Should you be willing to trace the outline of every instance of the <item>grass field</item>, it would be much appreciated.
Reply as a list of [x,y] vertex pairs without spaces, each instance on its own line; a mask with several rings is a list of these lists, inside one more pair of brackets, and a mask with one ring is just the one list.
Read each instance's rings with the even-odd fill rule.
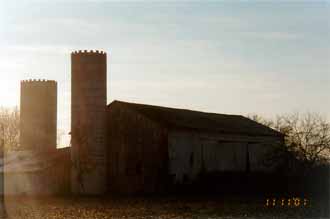
[[15,197],[6,197],[6,206],[8,218],[19,219],[43,219],[47,218],[54,219],[61,219],[65,218],[72,219],[91,219],[98,218],[102,219],[111,218],[135,218],[142,219],[146,218],[151,219],[155,218],[164,219],[174,218],[179,219],[183,219],[194,218],[199,219],[250,218],[270,218],[274,219],[293,218],[291,219],[302,218],[311,218],[307,216],[320,211],[320,209],[316,206],[308,208],[302,207],[297,208],[289,207],[285,208],[281,207],[271,208],[265,206],[265,201],[261,198],[240,198],[234,197],[230,198],[186,197],[167,197],[157,198],[153,197],[145,198],[94,198],[37,198]]

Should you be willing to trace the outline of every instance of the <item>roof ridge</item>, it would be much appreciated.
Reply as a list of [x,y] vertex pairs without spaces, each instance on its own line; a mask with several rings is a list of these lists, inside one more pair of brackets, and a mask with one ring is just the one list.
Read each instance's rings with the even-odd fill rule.
[[[147,104],[138,103],[134,102],[130,102],[118,100],[115,100],[111,103],[116,102],[127,104],[136,105],[152,107],[167,109],[172,110],[180,110],[192,112],[207,114],[217,115],[232,116],[242,117],[247,118],[242,115],[236,114],[231,114],[219,113],[203,111],[199,110],[195,110],[186,108],[179,108],[163,106],[159,105]],[[109,106],[111,104],[110,102]]]

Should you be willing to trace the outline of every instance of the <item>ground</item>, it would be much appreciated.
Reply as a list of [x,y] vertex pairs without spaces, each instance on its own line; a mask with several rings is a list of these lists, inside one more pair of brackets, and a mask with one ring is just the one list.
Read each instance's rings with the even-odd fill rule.
[[285,208],[281,207],[271,208],[265,206],[265,201],[260,198],[243,198],[233,197],[229,198],[209,197],[163,197],[125,198],[121,197],[103,198],[44,198],[6,197],[6,206],[8,218],[19,219],[47,219],[45,218],[54,219],[94,219],[92,218],[105,219],[125,218],[152,219],[154,218],[165,219],[173,218],[178,219],[213,219],[217,218],[221,219],[256,218],[270,218],[274,219],[281,218],[311,218],[306,216],[321,210],[315,207],[313,208],[298,207]]

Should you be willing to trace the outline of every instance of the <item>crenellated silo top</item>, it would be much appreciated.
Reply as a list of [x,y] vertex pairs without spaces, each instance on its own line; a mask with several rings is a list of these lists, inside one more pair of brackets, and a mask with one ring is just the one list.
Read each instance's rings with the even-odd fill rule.
[[[79,50],[71,53],[71,58],[72,68],[85,69],[85,70],[79,70],[79,75],[83,75],[85,71],[86,74],[86,67],[85,65],[92,66],[98,66],[101,68],[106,68],[107,56],[106,52],[97,50]],[[94,72],[99,74],[99,71]]]
[[99,55],[106,56],[106,52],[105,51],[97,50],[76,50],[78,51],[74,51],[70,54],[73,56],[89,55]]
[[29,79],[27,80],[21,80],[21,85],[24,86],[56,86],[57,84],[58,83],[54,80],[40,79]]

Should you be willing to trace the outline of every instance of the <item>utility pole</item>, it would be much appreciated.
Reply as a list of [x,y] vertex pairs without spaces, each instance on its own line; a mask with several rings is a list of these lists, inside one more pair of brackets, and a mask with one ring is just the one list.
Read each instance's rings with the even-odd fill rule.
[[4,182],[5,184],[4,177],[4,147],[5,143],[4,138],[4,128],[3,124],[0,124],[0,129],[1,127],[0,134],[0,161],[3,161],[1,162],[0,163],[0,219],[4,219],[8,217],[7,216],[5,204],[5,198]]

